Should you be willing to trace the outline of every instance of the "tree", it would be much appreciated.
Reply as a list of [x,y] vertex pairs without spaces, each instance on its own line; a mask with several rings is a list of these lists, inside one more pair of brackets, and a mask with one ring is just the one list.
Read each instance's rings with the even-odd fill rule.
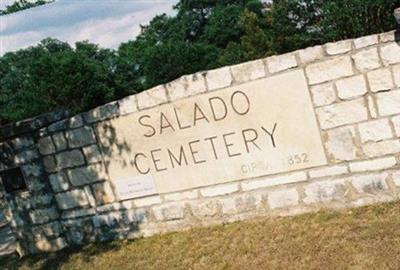
[[0,114],[1,122],[15,121],[48,111],[63,108],[69,109],[73,112],[80,112],[121,97],[127,94],[126,89],[116,87],[114,69],[116,56],[112,50],[100,49],[96,45],[85,42],[77,42],[74,50],[66,43],[51,39],[45,39],[37,46],[14,53],[5,54],[0,60]]
[[322,30],[320,26],[322,7],[323,0],[280,0],[274,1],[270,15],[271,21],[272,34],[274,41],[274,50],[278,53],[288,52],[300,48],[304,48],[313,44],[323,44],[323,39]]
[[244,9],[240,6],[233,5],[223,6],[224,7],[219,6],[214,8],[213,12],[209,15],[207,24],[204,27],[204,31],[201,37],[202,40],[207,43],[212,44],[220,48],[225,48],[229,42],[235,42],[239,41],[243,33],[242,29],[240,26],[240,16]]
[[246,59],[254,59],[268,56],[274,54],[273,47],[273,40],[270,33],[270,25],[266,23],[266,18],[262,17],[263,20],[265,20],[265,24],[262,23],[256,14],[247,10],[240,16],[240,23],[244,33],[241,39],[241,43],[243,48],[247,55]]
[[202,70],[211,69],[216,67],[215,60],[218,56],[219,49],[216,46],[199,43],[195,43],[193,44],[180,41],[169,42],[156,46],[152,47],[145,51],[145,57],[146,61],[143,64],[142,68],[145,75],[145,79],[144,84],[145,88],[168,82],[173,80],[184,74],[190,74]]
[[[264,51],[255,53],[258,50],[264,50],[265,46],[259,45],[267,39],[262,35],[266,15],[262,12],[263,6],[259,1],[251,0],[183,0],[176,5],[177,15],[173,17],[162,15],[156,16],[147,26],[143,26],[140,35],[133,41],[121,44],[118,50],[118,56],[129,56],[129,60],[123,60],[135,72],[137,81],[136,87],[141,90],[155,85],[175,79],[181,75],[247,60],[254,56],[265,55]],[[254,15],[251,27],[246,26],[247,22],[241,20],[245,11]],[[241,43],[243,35],[248,36],[248,41],[244,47],[235,43]],[[242,52],[243,48],[251,53]],[[254,45],[259,47],[256,49],[250,47]],[[258,44],[255,39],[259,39]],[[232,54],[234,50],[236,55]]]
[[272,6],[272,10],[270,14],[272,31],[272,35],[274,40],[274,50],[278,53],[282,53],[314,45],[372,34],[391,30],[395,28],[396,24],[393,14],[394,8],[400,6],[400,0],[354,0],[350,1],[346,0],[275,0]]
[[400,0],[355,0],[351,1],[341,0],[324,1],[322,8],[321,21],[322,35],[324,36],[324,40],[339,40],[367,35],[374,33],[378,33],[391,30],[396,28],[396,22],[392,12],[395,8],[400,6]]
[[6,10],[0,10],[0,16],[9,14],[34,7],[39,6],[53,2],[55,1],[53,0],[38,0],[34,2],[26,0],[17,0],[19,1],[15,1],[13,4],[6,6]]
[[35,46],[0,56],[0,124],[18,120],[56,109],[67,108],[75,112],[84,111],[105,103],[175,79],[183,75],[282,53],[328,42],[367,35],[394,29],[397,26],[392,14],[394,8],[400,6],[400,0],[276,0],[270,5],[257,0],[182,0],[175,6],[176,16],[156,15],[148,25],[142,26],[141,33],[133,40],[121,44],[117,50],[103,49],[94,44],[79,41],[74,48],[64,42],[48,38]]

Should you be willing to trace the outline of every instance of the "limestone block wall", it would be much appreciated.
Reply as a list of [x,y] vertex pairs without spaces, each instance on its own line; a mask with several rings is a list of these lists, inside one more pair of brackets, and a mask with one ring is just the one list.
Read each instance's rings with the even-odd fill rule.
[[[38,117],[3,127],[0,131],[0,181],[0,216],[0,256],[6,254],[13,252],[17,252],[22,255],[26,253],[35,252],[43,250],[55,250],[67,246],[64,240],[58,236],[62,235],[58,211],[53,192],[49,184],[47,174],[44,168],[39,150],[38,151],[37,139],[39,135],[35,132],[41,128],[55,122],[68,117],[68,112],[62,111],[43,115]],[[5,188],[5,180],[2,174],[16,168],[23,175],[25,186],[22,191],[14,192],[7,192]],[[17,176],[13,174],[11,181],[16,182]],[[12,235],[8,232],[12,229]]]
[[[97,108],[89,112],[61,120],[39,129],[32,134],[23,151],[34,151],[33,157],[29,156],[21,165],[27,177],[39,178],[43,176],[44,182],[24,193],[30,203],[38,190],[41,197],[24,209],[25,217],[19,220],[14,201],[19,196],[11,194],[5,202],[10,208],[8,217],[12,225],[22,221],[33,225],[41,233],[33,233],[29,230],[29,239],[19,235],[26,232],[26,226],[14,225],[17,237],[28,252],[56,250],[71,245],[80,245],[88,242],[140,237],[165,232],[262,216],[292,215],[325,208],[337,208],[354,207],[398,199],[400,195],[400,46],[395,39],[395,32],[384,33],[312,47],[286,54],[184,76],[174,81]],[[294,71],[301,71],[305,76],[327,161],[326,165],[276,174],[237,180],[217,185],[206,185],[192,189],[123,200],[116,194],[114,182],[109,175],[96,127],[105,121],[180,100],[252,81],[281,75]],[[109,139],[112,144],[119,136],[111,131]]]

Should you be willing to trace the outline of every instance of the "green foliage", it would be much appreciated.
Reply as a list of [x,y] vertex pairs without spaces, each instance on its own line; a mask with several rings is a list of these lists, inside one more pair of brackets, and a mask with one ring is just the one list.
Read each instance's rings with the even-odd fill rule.
[[349,1],[343,0],[329,1],[324,1],[321,25],[324,31],[325,40],[338,40],[360,36],[366,35],[372,33],[376,33],[395,28],[396,24],[393,14],[395,8],[400,6],[400,0],[355,0]]
[[221,48],[225,48],[229,42],[233,42],[238,41],[243,33],[242,29],[239,22],[242,11],[243,13],[243,8],[240,6],[231,5],[227,6],[217,6],[209,16],[208,21],[204,28],[204,32],[201,38],[203,40],[207,43],[212,44]]
[[243,36],[241,38],[241,43],[243,48],[247,55],[246,59],[252,59],[259,58],[270,55],[274,54],[273,48],[273,44],[270,33],[269,28],[269,24],[264,23],[264,21],[261,21],[255,13],[249,11],[245,11],[240,18],[241,26],[244,32]]
[[[394,8],[400,6],[400,0],[276,0],[270,5],[257,0],[182,0],[175,6],[176,16],[159,15],[153,18],[149,24],[142,27],[141,33],[135,39],[122,44],[117,50],[100,49],[97,45],[79,41],[74,49],[66,43],[52,39],[47,39],[35,46],[0,56],[0,124],[15,121],[55,109],[66,108],[76,112],[84,111],[102,104],[175,79],[182,75],[282,53],[332,41],[356,37],[395,29],[396,24],[392,14]],[[15,6],[27,5],[27,0],[19,0]]]
[[322,44],[321,39],[323,36],[319,33],[322,31],[319,26],[321,10],[320,5],[325,0],[279,0],[272,6],[271,17],[271,25],[272,35],[274,39],[274,49],[278,52],[286,52],[305,47],[311,44]]
[[62,108],[68,108],[75,112],[86,110],[119,97],[126,95],[125,89],[121,89],[115,86],[115,74],[112,69],[116,60],[115,52],[99,48],[95,45],[84,42],[76,43],[76,49],[72,49],[68,44],[55,40],[47,39],[42,41],[39,45],[25,50],[21,50],[16,53],[9,53],[0,58],[0,113],[2,121],[15,121],[51,110]]
[[362,36],[390,30],[396,28],[396,23],[393,14],[393,10],[400,5],[400,0],[292,0],[276,0],[272,6],[271,17],[272,36],[274,37],[274,49],[279,53],[291,51],[296,49],[323,43]]
[[19,1],[15,1],[12,5],[6,6],[6,9],[4,10],[0,10],[0,16],[3,15],[5,15],[17,12],[23,10],[38,6],[44,5],[55,1],[53,0],[38,0],[34,2],[25,0],[17,0]]
[[[143,64],[143,71],[145,75],[145,79],[144,84],[145,88],[170,81],[184,74],[190,74],[203,69],[211,69],[215,67],[214,60],[218,55],[218,50],[215,46],[199,43],[195,43],[193,44],[180,41],[170,42],[170,41],[161,45],[152,47],[147,50],[146,51],[144,56],[146,60]],[[174,54],[174,58],[170,56]]]

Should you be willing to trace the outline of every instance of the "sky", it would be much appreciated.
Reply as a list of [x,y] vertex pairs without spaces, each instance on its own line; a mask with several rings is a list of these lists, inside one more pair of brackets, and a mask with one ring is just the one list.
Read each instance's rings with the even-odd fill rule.
[[[147,24],[155,15],[164,13],[173,14],[172,6],[179,0],[57,0],[56,2],[18,12],[0,17],[0,55],[36,44],[41,40],[47,37],[51,37],[74,44],[77,41],[88,40],[93,43],[99,44],[101,47],[112,48],[117,48],[120,43],[126,41],[133,39],[140,32],[140,24]],[[0,0],[0,9],[13,2],[13,0]]]

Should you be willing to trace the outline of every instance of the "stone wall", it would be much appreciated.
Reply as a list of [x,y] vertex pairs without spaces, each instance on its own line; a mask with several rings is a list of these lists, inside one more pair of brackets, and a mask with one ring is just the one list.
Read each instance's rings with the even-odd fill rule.
[[[4,140],[3,145],[11,145],[13,151],[11,164],[0,163],[0,171],[20,166],[27,184],[27,191],[6,194],[3,190],[2,203],[7,206],[7,217],[20,246],[20,253],[58,250],[67,246],[80,245],[88,242],[140,237],[158,233],[239,220],[259,216],[292,215],[325,208],[333,209],[359,206],[398,199],[400,194],[400,46],[396,43],[394,31],[309,48],[286,54],[184,76],[172,82],[97,108],[89,112],[48,124],[38,125],[25,135],[12,134],[12,139]],[[97,127],[104,122],[193,96],[200,96],[212,91],[221,91],[225,88],[264,78],[271,78],[294,71],[301,71],[305,76],[320,134],[327,165],[231,181],[226,183],[131,199],[121,200],[115,191],[115,185],[108,173],[107,163],[102,150]],[[110,133],[110,142],[114,142],[119,135]]]
[[[0,246],[0,255],[15,250],[22,255],[26,253],[35,252],[39,250],[52,250],[57,247],[63,247],[66,245],[58,236],[62,234],[58,211],[53,192],[49,184],[48,177],[43,165],[42,158],[38,149],[38,139],[40,135],[37,131],[41,128],[68,117],[68,112],[63,111],[42,115],[38,117],[3,127],[0,132],[0,177],[2,181],[0,183],[0,217],[4,217],[4,221],[0,218],[0,231],[6,232],[11,228],[14,236],[7,239],[0,239],[3,246]],[[25,180],[26,187],[22,190],[18,192],[6,192],[4,185],[4,180],[1,173],[14,168],[19,168]]]

